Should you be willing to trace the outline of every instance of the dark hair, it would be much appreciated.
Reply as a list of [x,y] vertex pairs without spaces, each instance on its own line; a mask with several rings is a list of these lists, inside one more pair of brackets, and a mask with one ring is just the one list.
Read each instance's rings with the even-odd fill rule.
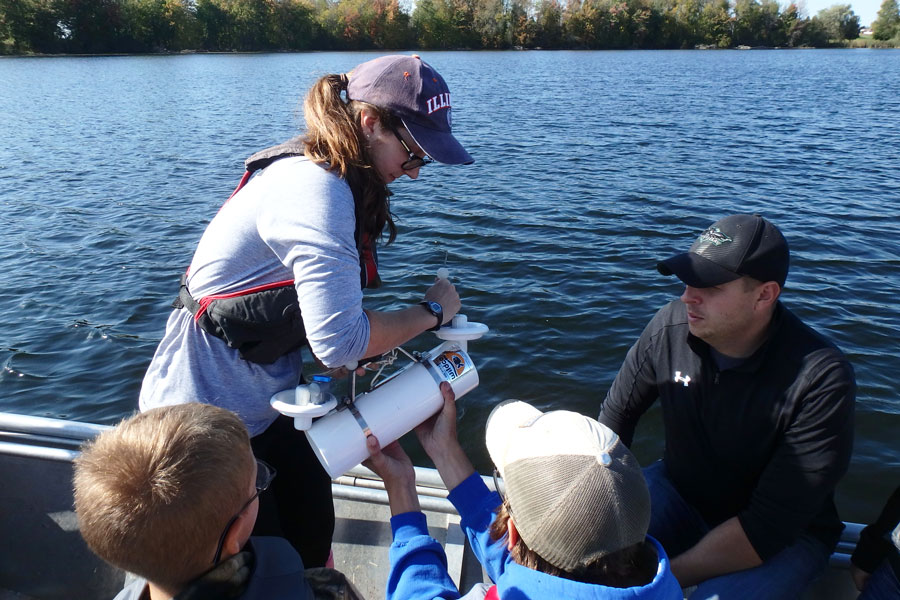
[[[551,575],[580,582],[618,588],[624,588],[647,585],[655,578],[658,566],[658,556],[651,542],[645,541],[603,556],[574,571],[567,571],[554,566],[528,547],[521,535],[510,553],[515,562],[525,567]],[[490,538],[496,542],[508,534],[508,523],[510,516],[508,502],[505,500],[490,528]]]
[[305,155],[311,160],[344,178],[350,187],[354,197],[357,227],[374,241],[380,238],[386,227],[388,231],[388,245],[396,238],[396,230],[389,204],[390,191],[373,166],[373,162],[361,132],[360,115],[364,108],[374,112],[385,126],[394,127],[397,119],[384,109],[364,102],[344,100],[341,95],[347,88],[348,77],[343,74],[332,74],[321,77],[310,89],[304,102],[304,116],[307,127],[304,137]]

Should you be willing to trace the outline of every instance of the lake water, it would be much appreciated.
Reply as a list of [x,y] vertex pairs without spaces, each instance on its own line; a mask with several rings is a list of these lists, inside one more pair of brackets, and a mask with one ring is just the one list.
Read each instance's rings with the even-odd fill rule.
[[[455,132],[478,162],[466,167],[428,166],[418,181],[397,182],[392,204],[401,234],[380,256],[385,288],[367,294],[367,306],[386,309],[416,300],[445,261],[463,296],[465,314],[492,327],[490,336],[470,344],[482,385],[461,400],[460,432],[480,470],[489,470],[482,439],[485,418],[494,403],[513,396],[547,408],[568,408],[594,416],[629,347],[657,308],[682,290],[677,280],[656,274],[655,261],[687,247],[698,231],[722,215],[758,211],[780,226],[791,244],[794,261],[783,299],[797,314],[838,343],[856,366],[859,387],[854,460],[837,493],[844,519],[871,520],[899,479],[900,399],[895,389],[900,366],[900,50],[814,50],[806,51],[532,52],[437,52],[423,54],[451,83]],[[0,77],[0,410],[113,424],[134,409],[142,376],[164,328],[178,281],[206,224],[240,178],[245,156],[297,133],[301,93],[321,74],[346,71],[374,54],[291,54],[1,59]],[[654,459],[662,445],[658,414],[650,414],[640,425],[635,449],[642,462]],[[428,349],[437,341],[424,335],[408,347]]]

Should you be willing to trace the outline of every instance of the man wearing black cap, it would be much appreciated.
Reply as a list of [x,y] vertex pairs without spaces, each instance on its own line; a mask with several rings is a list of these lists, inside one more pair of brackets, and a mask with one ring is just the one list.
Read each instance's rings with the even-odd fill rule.
[[719,220],[702,232],[688,251],[657,264],[662,275],[675,275],[686,285],[682,296],[659,310],[630,351],[605,400],[599,418],[630,446],[638,419],[659,398],[666,432],[664,459],[644,469],[653,500],[649,534],[659,540],[672,558],[672,571],[684,587],[698,586],[691,598],[798,598],[810,580],[823,570],[843,528],[833,501],[833,489],[848,467],[852,447],[855,382],[852,366],[834,345],[800,321],[778,300],[789,269],[789,249],[780,231],[768,221],[756,215],[733,215]]

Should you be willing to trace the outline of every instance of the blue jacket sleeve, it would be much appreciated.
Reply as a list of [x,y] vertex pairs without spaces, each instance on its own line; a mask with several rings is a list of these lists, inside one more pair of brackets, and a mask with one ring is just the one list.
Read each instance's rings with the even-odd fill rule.
[[461,517],[461,525],[477,558],[492,581],[496,582],[505,570],[508,562],[512,560],[506,547],[505,538],[493,542],[490,537],[490,527],[501,504],[500,496],[495,492],[491,492],[477,473],[474,473],[449,492],[448,498],[455,506]]
[[455,600],[460,597],[459,591],[449,575],[446,556],[442,545],[429,535],[425,515],[420,512],[410,512],[391,517],[393,541],[389,551],[390,567],[385,600],[433,600],[438,599]]

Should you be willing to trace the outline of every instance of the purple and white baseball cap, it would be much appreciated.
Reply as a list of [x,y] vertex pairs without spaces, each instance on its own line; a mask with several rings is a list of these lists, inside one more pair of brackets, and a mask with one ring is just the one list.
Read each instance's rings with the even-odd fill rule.
[[441,75],[417,55],[391,55],[379,57],[361,64],[348,73],[349,80],[347,92],[348,99],[365,102],[387,110],[399,117],[417,144],[432,158],[439,162],[447,164],[472,164],[474,160],[452,134],[451,100],[450,91]]

